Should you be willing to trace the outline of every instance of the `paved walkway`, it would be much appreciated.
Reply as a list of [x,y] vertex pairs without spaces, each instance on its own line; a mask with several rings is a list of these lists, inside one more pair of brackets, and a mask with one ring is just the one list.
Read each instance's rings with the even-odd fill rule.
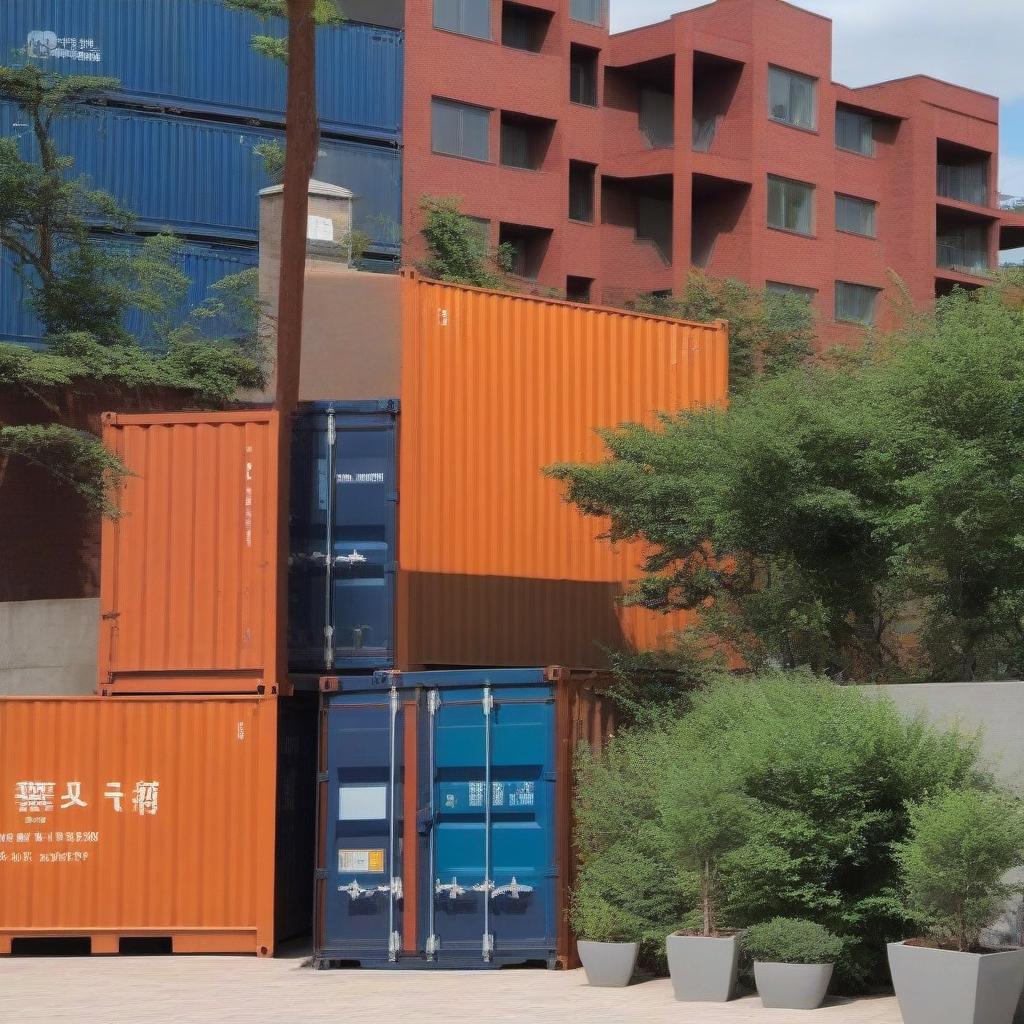
[[511,1024],[790,1024],[900,1024],[901,1018],[893,998],[834,1001],[816,1013],[765,1010],[754,996],[723,1005],[675,1003],[667,980],[649,981],[624,990],[590,989],[582,972],[517,971],[452,973],[338,971],[319,972],[304,968],[300,959],[263,961],[247,958],[200,957],[134,958],[0,959],[0,1022],[14,1024],[248,1024]]

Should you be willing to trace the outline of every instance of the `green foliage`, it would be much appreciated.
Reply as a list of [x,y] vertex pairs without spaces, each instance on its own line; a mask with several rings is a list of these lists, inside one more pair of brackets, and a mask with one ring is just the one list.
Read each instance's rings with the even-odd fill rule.
[[615,939],[641,942],[641,958],[647,966],[664,968],[664,938],[690,915],[697,902],[697,881],[695,875],[672,868],[667,857],[667,845],[657,812],[658,791],[652,783],[665,776],[669,750],[661,733],[637,731],[619,734],[600,755],[583,748],[578,752],[575,843],[579,859],[579,871],[573,891],[570,917],[578,935],[599,941]]
[[[274,19],[288,19],[288,9],[287,0],[223,0],[226,7],[254,15],[263,21]],[[269,58],[284,63],[288,63],[288,41],[286,36],[276,36],[257,34],[251,40],[253,49]],[[344,23],[346,19],[339,9],[335,0],[314,0],[313,9],[313,18],[317,27],[327,27],[338,26]]]
[[945,789],[910,807],[910,835],[896,846],[896,856],[900,866],[907,916],[927,929],[928,936],[963,952],[978,948],[983,929],[990,924],[1011,896],[1022,894],[1023,885],[1005,882],[1005,874],[1024,863],[1024,812],[1018,797],[1002,791],[979,792],[974,789]]
[[493,289],[507,289],[510,284],[507,277],[511,267],[511,254],[506,246],[499,246],[496,251],[490,248],[485,232],[479,223],[461,212],[460,199],[423,196],[420,204],[424,222],[421,230],[430,254],[422,265],[423,272],[431,278],[443,281]]
[[256,144],[253,148],[253,152],[261,161],[268,179],[275,185],[282,184],[284,177],[286,150],[284,144],[275,140],[267,140]]
[[[678,928],[745,927],[778,917],[810,919],[844,938],[844,954],[837,966],[837,981],[850,990],[884,978],[884,944],[907,935],[908,916],[898,900],[899,868],[894,847],[907,837],[912,818],[907,808],[948,787],[984,791],[992,781],[977,769],[978,738],[932,728],[922,720],[906,721],[888,699],[805,675],[770,675],[740,679],[723,676],[691,694],[690,709],[677,720],[657,728],[632,730],[614,740],[601,755],[580,755],[577,776],[577,841],[581,867],[574,899],[574,921],[586,922],[589,909],[607,903],[645,941],[651,963],[657,939]],[[642,891],[628,882],[632,872],[647,879]],[[705,922],[705,898],[711,890],[711,922]]]
[[124,467],[95,436],[55,424],[0,427],[0,469],[8,459],[20,460],[41,467],[64,483],[84,500],[87,506],[102,514],[111,516],[117,514],[110,495],[127,473]]
[[611,458],[597,465],[557,465],[548,472],[567,484],[566,497],[587,514],[610,518],[609,539],[646,541],[652,550],[630,600],[653,609],[687,609],[696,615],[690,642],[737,652],[754,671],[805,666],[839,679],[891,681],[1015,676],[1024,670],[1024,558],[1019,513],[1024,474],[1024,272],[1007,270],[991,288],[941,299],[934,314],[915,316],[902,331],[880,340],[863,356],[829,366],[802,365],[776,376],[758,378],[727,408],[666,415],[655,429],[626,424],[603,433]]
[[704,744],[695,748],[675,741],[659,794],[659,811],[669,860],[677,869],[698,875],[700,890],[701,929],[704,936],[717,935],[720,924],[720,905],[728,885],[728,875],[732,866],[730,856],[742,845],[754,827],[759,808],[746,794],[728,752]]
[[843,951],[843,941],[827,929],[814,922],[800,919],[777,917],[767,922],[752,926],[745,934],[743,942],[744,952],[753,960],[763,962],[793,964],[833,964],[839,959]]
[[734,393],[745,391],[760,374],[771,376],[793,368],[809,355],[814,338],[814,313],[809,303],[799,295],[755,289],[743,282],[733,279],[715,280],[699,270],[692,270],[680,296],[642,295],[632,304],[640,312],[707,323],[721,319],[729,322],[730,387]]

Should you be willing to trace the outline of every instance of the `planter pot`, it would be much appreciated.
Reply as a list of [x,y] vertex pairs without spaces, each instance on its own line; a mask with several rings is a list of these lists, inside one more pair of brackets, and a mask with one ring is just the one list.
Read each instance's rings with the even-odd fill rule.
[[833,971],[833,964],[791,964],[754,961],[754,970],[756,985],[763,1004],[767,1008],[806,1010],[817,1009],[825,998]]
[[635,968],[639,950],[639,943],[623,943],[578,941],[578,950],[589,984],[595,987],[624,987],[628,986]]
[[891,942],[888,946],[888,958],[895,991],[905,1024],[1011,1024],[1024,984],[1024,949],[990,953],[974,954]]
[[725,1002],[732,998],[736,988],[739,953],[739,946],[736,937],[719,938],[673,934],[666,938],[667,957],[675,996],[678,1001],[705,1002]]

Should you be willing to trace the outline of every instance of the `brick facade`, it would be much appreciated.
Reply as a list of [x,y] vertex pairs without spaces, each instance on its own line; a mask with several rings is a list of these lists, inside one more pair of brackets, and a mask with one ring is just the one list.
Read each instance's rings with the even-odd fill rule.
[[[879,288],[878,323],[892,323],[901,280],[916,305],[922,306],[955,283],[977,287],[998,261],[998,249],[1024,244],[1024,218],[997,208],[998,100],[922,76],[851,90],[831,80],[832,23],[781,0],[721,0],[647,27],[616,34],[570,17],[570,0],[490,0],[491,40],[434,28],[433,0],[407,4],[404,211],[408,260],[421,256],[418,203],[423,195],[461,195],[464,212],[488,222],[491,240],[523,238],[524,274],[542,288],[584,294],[588,281],[593,301],[617,302],[635,292],[677,288],[695,263],[716,276],[734,276],[758,286],[771,282],[813,289],[823,342],[853,341],[861,329],[836,320],[835,281]],[[433,152],[430,108],[435,97],[490,110],[489,160],[472,160]],[[769,69],[772,65],[814,79],[817,111],[812,128],[795,127],[769,117]],[[809,235],[768,227],[768,175],[814,185],[814,215]],[[569,168],[572,160],[597,168],[593,223],[569,219]],[[835,127],[837,106],[872,117],[873,156],[838,148]],[[835,193],[877,202],[874,238],[837,230]],[[570,61],[574,47],[597,52],[597,105],[570,102]],[[502,165],[502,119],[533,126],[535,170]],[[987,196],[975,190],[969,201],[939,195],[938,163],[968,167],[967,180],[983,176]],[[531,53],[502,43],[503,17],[530,17],[541,49]],[[946,191],[963,191],[963,173],[956,169]]]

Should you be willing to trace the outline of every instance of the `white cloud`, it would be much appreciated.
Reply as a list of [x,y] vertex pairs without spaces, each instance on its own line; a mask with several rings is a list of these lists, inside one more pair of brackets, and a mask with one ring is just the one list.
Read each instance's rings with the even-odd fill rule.
[[[995,95],[1006,101],[1024,98],[1021,46],[1024,39],[1024,2],[1018,0],[890,0],[797,0],[798,5],[834,19],[834,79],[852,87],[912,74],[926,74]],[[612,26],[615,32],[664,19],[677,11],[702,6],[708,0],[611,0]]]

